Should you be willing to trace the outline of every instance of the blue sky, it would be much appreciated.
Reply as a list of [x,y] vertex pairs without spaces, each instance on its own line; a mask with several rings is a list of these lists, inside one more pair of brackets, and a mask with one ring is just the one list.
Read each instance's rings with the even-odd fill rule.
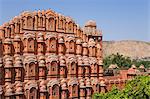
[[106,40],[133,40],[150,41],[150,0],[0,0],[0,25],[3,23],[8,21],[15,16],[16,16],[23,11],[29,10],[30,11],[47,9],[50,8],[57,12],[64,14],[66,16],[71,16],[80,26],[84,26],[85,22],[91,19],[96,21],[97,23],[98,28],[102,30],[103,32],[103,39]]

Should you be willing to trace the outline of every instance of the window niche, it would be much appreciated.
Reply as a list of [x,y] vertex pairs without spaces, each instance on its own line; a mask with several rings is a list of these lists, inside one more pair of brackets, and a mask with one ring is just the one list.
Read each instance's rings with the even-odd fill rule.
[[54,31],[55,29],[55,22],[54,18],[50,18],[49,21],[49,25],[48,23],[49,29],[50,31]]
[[59,23],[59,29],[63,29],[63,20],[60,20]]
[[29,29],[33,29],[33,20],[31,16],[28,16],[27,19],[27,28]]
[[53,61],[51,64],[51,73],[52,75],[56,75],[58,71],[58,65],[56,61]]
[[70,53],[74,53],[75,51],[75,44],[73,40],[72,39],[69,43],[69,51]]
[[76,74],[76,63],[74,62],[72,63],[71,64],[71,72],[72,74]]
[[73,32],[73,24],[74,23],[70,22],[68,24],[68,32],[71,33]]
[[57,40],[55,38],[51,38],[50,41],[50,52],[56,52],[57,48],[56,50],[57,46]]
[[34,52],[34,39],[33,38],[29,38],[28,41],[28,51],[30,52]]
[[37,92],[36,88],[31,88],[30,91],[29,96],[30,98],[28,99],[37,99]]
[[77,97],[78,95],[78,85],[74,84],[72,87],[72,95],[73,97]]
[[52,98],[55,99],[59,99],[60,96],[59,95],[60,89],[59,91],[59,87],[56,83],[52,88]]
[[34,64],[33,62],[29,64],[29,70],[30,76],[36,76],[36,70],[35,72],[36,68],[35,63]]

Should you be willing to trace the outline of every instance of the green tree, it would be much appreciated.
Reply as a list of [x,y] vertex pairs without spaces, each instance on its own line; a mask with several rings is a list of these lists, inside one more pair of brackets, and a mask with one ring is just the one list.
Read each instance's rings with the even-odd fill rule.
[[105,58],[104,57],[103,63],[104,61],[104,68],[110,67],[108,66],[111,64],[118,64],[116,65],[120,66],[120,68],[129,68],[131,66],[132,62],[130,58],[128,57],[124,57],[126,56],[120,55],[118,52],[117,54],[113,54]]
[[113,54],[108,56],[103,59],[104,64],[104,68],[108,68],[110,64],[117,64],[119,68],[121,68],[125,69],[130,68],[132,64],[134,64],[138,67],[142,64],[147,68],[149,68],[150,66],[150,61],[138,60],[131,60],[130,57],[128,57],[121,55],[118,53],[117,54]]
[[145,67],[145,68],[149,68],[150,66],[150,61],[140,60],[134,60],[133,59],[132,64],[134,64],[139,67],[142,63]]
[[112,90],[106,93],[95,94],[93,95],[93,99],[150,99],[150,76],[139,76],[134,79],[130,81],[128,81],[124,89],[123,90],[119,90],[115,87],[112,88]]

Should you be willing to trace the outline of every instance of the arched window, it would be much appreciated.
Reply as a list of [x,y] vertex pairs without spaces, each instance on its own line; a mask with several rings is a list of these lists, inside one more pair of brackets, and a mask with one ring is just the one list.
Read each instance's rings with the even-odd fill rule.
[[72,96],[74,97],[78,97],[78,87],[75,83],[72,87]]
[[72,74],[76,74],[76,63],[74,62],[72,63],[71,64],[71,72]]
[[51,38],[50,41],[50,51],[52,52],[56,52],[57,42],[55,38]]
[[60,20],[59,23],[59,28],[62,29],[63,29],[63,20]]
[[28,51],[30,52],[34,52],[34,39],[33,38],[29,38],[28,41]]
[[38,19],[38,27],[42,27],[43,23],[43,19],[44,18],[40,17]]
[[35,78],[36,74],[36,69],[35,62],[34,64],[33,62],[29,64],[29,73],[30,75],[28,76],[34,76]]
[[72,22],[69,22],[68,25],[68,32],[73,32],[73,26]]
[[11,53],[11,47],[13,46],[9,45],[5,45],[5,49],[4,47],[6,53]]
[[57,74],[58,70],[58,65],[56,61],[53,61],[51,64],[51,72],[52,76],[53,74]]
[[50,18],[49,21],[49,29],[52,31],[56,30],[55,29],[55,22],[54,18]]
[[27,27],[31,29],[33,26],[33,20],[31,16],[30,16],[28,17],[27,18]]
[[28,99],[37,99],[37,92],[36,88],[31,88],[30,91],[29,96],[30,98]]
[[59,90],[60,92],[59,87],[58,85],[54,85],[52,88],[52,99],[59,99]]
[[69,43],[69,49],[70,53],[74,53],[75,51],[75,44],[73,40],[72,39]]

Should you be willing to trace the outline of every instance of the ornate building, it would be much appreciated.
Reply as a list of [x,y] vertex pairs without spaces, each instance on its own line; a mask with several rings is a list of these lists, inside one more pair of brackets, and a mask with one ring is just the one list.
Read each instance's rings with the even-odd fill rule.
[[14,17],[11,21],[0,26],[0,99],[69,99],[91,99],[92,94],[98,92],[106,92],[103,76],[102,51],[102,32],[98,30],[95,22],[91,20],[86,23],[82,30],[79,25],[74,22],[72,18],[66,17],[51,10],[42,10],[44,11],[27,12],[23,12],[18,16]]

